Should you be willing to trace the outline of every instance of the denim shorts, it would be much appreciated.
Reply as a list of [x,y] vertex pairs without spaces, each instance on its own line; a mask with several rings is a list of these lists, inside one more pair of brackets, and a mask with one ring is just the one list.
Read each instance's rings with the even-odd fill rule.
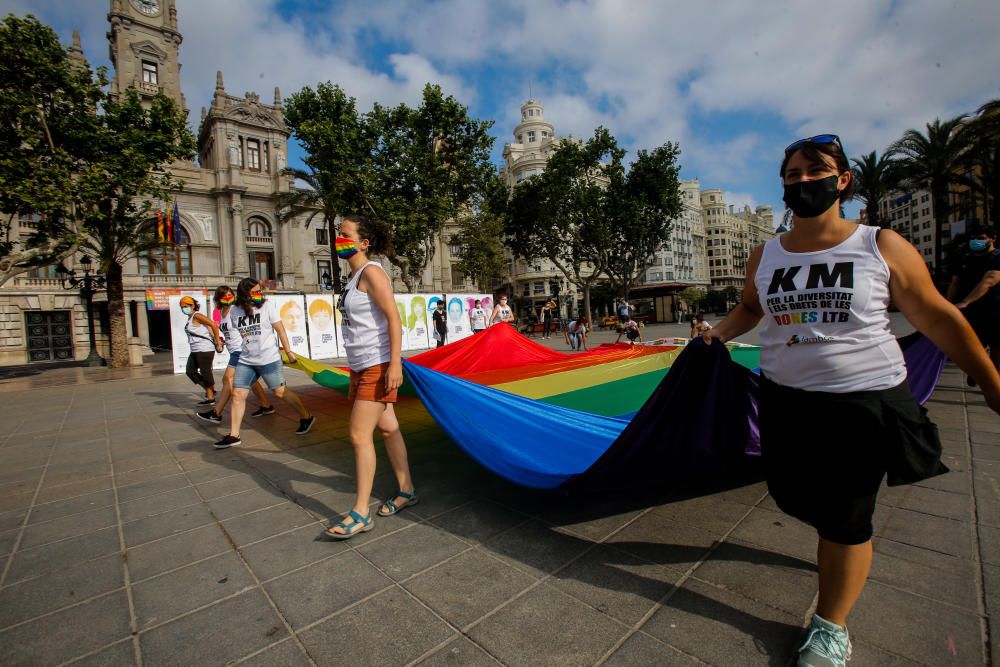
[[228,363],[228,367],[237,367],[240,355],[240,350],[235,352],[231,352]]
[[253,366],[242,363],[237,363],[233,382],[235,388],[249,389],[258,379],[262,378],[269,388],[275,389],[284,385],[283,366],[281,359],[271,363],[260,366]]

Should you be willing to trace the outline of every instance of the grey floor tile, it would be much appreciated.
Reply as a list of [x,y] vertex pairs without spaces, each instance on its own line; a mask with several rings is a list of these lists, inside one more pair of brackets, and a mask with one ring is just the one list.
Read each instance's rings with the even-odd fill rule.
[[[901,656],[888,652],[852,637],[852,654],[851,665],[877,665],[881,667],[914,667],[927,664],[947,664],[945,663],[929,663],[917,662]],[[953,664],[961,664],[959,661]]]
[[604,664],[613,667],[631,667],[636,665],[681,666],[703,665],[704,663],[689,656],[677,649],[640,632],[630,637]]
[[232,547],[217,524],[211,523],[190,531],[127,549],[127,560],[132,582],[137,582],[169,570],[174,569],[198,560],[230,551]]
[[214,518],[203,504],[198,504],[177,509],[123,524],[122,528],[125,536],[126,544],[130,547],[173,535],[198,527],[215,522]]
[[[172,490],[119,503],[122,522],[130,522],[164,513],[168,511],[197,504],[201,501],[192,485]],[[187,483],[183,475],[179,475],[180,482]]]
[[36,502],[41,503],[72,498],[112,488],[112,479],[110,475],[104,476],[42,488],[37,495]]
[[223,526],[238,546],[242,546],[315,521],[299,506],[289,502],[223,521]]
[[107,556],[74,565],[68,568],[54,571],[47,575],[13,584],[0,589],[0,628],[5,627],[45,614],[124,586],[124,574],[121,559],[117,553]]
[[696,657],[711,664],[784,666],[804,634],[799,618],[755,602],[736,594],[721,590],[700,582],[688,580],[642,628],[643,631]]
[[694,576],[701,580],[795,615],[804,615],[811,605],[816,594],[818,584],[815,566],[809,562],[757,548],[751,545],[730,542],[721,544],[704,563],[695,570]]
[[702,496],[669,502],[652,510],[652,514],[664,517],[671,520],[689,524],[706,532],[721,535],[727,532],[747,514],[750,510],[746,505],[712,495]]
[[741,522],[731,535],[734,540],[758,545],[779,553],[783,553],[815,563],[818,538],[813,528],[783,513],[770,511],[759,508],[755,508],[748,517]]
[[254,586],[255,582],[236,553],[231,551],[141,582],[132,587],[137,618],[140,630],[162,623],[189,611]]
[[130,638],[114,644],[86,658],[72,662],[73,667],[133,667],[136,663],[133,642]]
[[[300,634],[301,639],[311,656],[321,665],[339,664],[352,665],[401,665],[413,660],[454,634],[453,630],[402,591],[393,588],[324,622]],[[360,642],[343,640],[352,637],[366,637],[366,641]],[[385,619],[406,619],[401,623],[388,623]]]
[[19,548],[26,549],[56,541],[85,534],[111,526],[117,525],[117,513],[114,507],[105,507],[40,523],[33,523],[26,528]]
[[253,488],[233,494],[215,498],[207,501],[207,505],[212,509],[213,514],[221,520],[249,513],[258,510],[288,502],[288,499],[277,490],[272,488],[263,488],[259,487]]
[[308,667],[312,664],[296,643],[289,639],[270,647],[259,653],[239,663],[240,667]]
[[[399,581],[440,562],[470,547],[436,527],[425,524],[415,524],[411,526],[359,547],[358,551],[394,580]],[[381,519],[382,526],[389,523],[393,518]]]
[[[0,662],[11,665],[57,664],[88,653],[114,641],[130,636],[128,605],[125,591],[119,591],[89,602],[25,624],[0,633],[0,645],[5,646]],[[53,632],[53,628],[59,628],[59,632]]]
[[359,556],[350,550],[315,564],[266,583],[264,587],[293,628],[299,628],[329,615],[390,585],[391,581]]
[[21,527],[28,513],[28,508],[21,509],[0,513],[0,531],[7,531],[17,529]]
[[887,521],[877,523],[876,534],[900,542],[964,558],[971,558],[975,550],[972,527],[970,523],[928,515],[896,507],[892,512]]
[[46,521],[110,506],[114,504],[114,492],[111,488],[78,497],[36,505],[32,509],[30,523],[36,523]]
[[590,551],[553,576],[550,584],[618,620],[629,625],[636,623],[666,594],[683,575],[684,569],[676,566],[650,563],[620,550],[602,545]]
[[542,585],[517,599],[470,630],[469,636],[504,663],[510,665],[571,665],[592,664],[607,652],[626,631],[626,627],[553,588]]
[[516,567],[537,577],[551,572],[564,565],[595,543],[587,540],[561,533],[538,521],[532,520],[498,536],[486,542],[483,547]]
[[978,595],[976,581],[976,566],[973,560],[961,558],[884,539],[875,541],[875,552],[869,580],[878,581],[920,595],[946,602],[974,612],[978,607]]
[[608,544],[649,562],[674,566],[682,570],[686,570],[701,560],[716,541],[717,536],[685,523],[681,523],[660,515],[650,513],[637,520],[608,540]]
[[204,499],[209,500],[253,489],[261,489],[267,482],[253,474],[234,474],[222,478],[208,481],[198,484],[198,491]]
[[120,504],[152,496],[157,496],[189,486],[191,486],[186,476],[175,468],[171,474],[127,485],[123,485],[119,476],[118,481],[118,499]]
[[117,484],[120,488],[137,484],[171,477],[182,472],[177,463],[171,460],[170,462],[125,472],[116,472],[115,478]]
[[966,664],[978,664],[983,659],[979,618],[947,605],[891,588],[877,582],[869,582],[850,618],[848,627],[853,636],[872,645],[926,664],[944,664],[958,657]]
[[465,541],[478,544],[500,533],[510,529],[528,520],[527,516],[489,501],[479,501],[469,503],[447,512],[436,515],[429,522],[456,537]]
[[461,555],[406,582],[404,587],[454,625],[461,628],[477,620],[535,582],[535,578],[529,577],[482,551],[472,550]]
[[6,583],[12,583],[52,571],[70,568],[79,563],[101,556],[121,551],[117,527],[110,527],[80,536],[15,553],[7,578]]
[[502,664],[473,642],[464,637],[458,637],[422,661],[418,663],[422,667],[447,667],[451,666],[474,667],[495,667]]
[[347,549],[347,542],[329,540],[322,537],[323,526],[316,524],[309,524],[289,532],[250,545],[240,550],[256,575],[262,580],[268,580],[295,569],[335,555]]
[[[287,632],[259,590],[252,590],[139,635],[143,664],[188,667],[194,665],[221,665],[258,650],[287,637]],[[183,637],[184,641],[178,642],[177,637]]]

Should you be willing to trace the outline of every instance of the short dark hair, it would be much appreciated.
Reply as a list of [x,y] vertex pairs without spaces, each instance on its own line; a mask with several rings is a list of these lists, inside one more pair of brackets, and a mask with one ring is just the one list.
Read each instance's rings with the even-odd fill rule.
[[779,176],[784,179],[786,168],[791,157],[796,153],[801,152],[808,161],[815,163],[825,163],[824,156],[832,158],[840,175],[847,171],[852,175],[847,186],[840,194],[839,198],[841,203],[851,200],[855,193],[856,185],[853,172],[847,157],[837,142],[828,143],[805,143],[800,147],[785,155],[780,167]]
[[970,226],[967,233],[969,237],[984,235],[991,238],[997,238],[996,229],[992,226],[978,223]]
[[392,251],[392,231],[387,224],[360,213],[349,213],[343,217],[343,221],[350,221],[357,225],[358,229],[359,239],[367,239],[369,243],[368,255],[386,255]]

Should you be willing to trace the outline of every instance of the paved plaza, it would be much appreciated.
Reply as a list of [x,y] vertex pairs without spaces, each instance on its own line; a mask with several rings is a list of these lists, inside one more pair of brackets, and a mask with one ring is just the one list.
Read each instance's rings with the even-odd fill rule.
[[[3,665],[405,665],[789,665],[815,603],[814,532],[778,511],[751,467],[745,479],[687,483],[643,497],[570,497],[534,492],[509,484],[486,471],[450,442],[415,399],[403,399],[398,409],[421,502],[345,543],[319,538],[330,518],[342,515],[353,503],[353,459],[346,433],[346,400],[290,371],[287,378],[320,420],[309,435],[296,437],[294,412],[279,403],[277,415],[246,420],[242,447],[217,452],[210,446],[224,431],[194,418],[196,396],[187,378],[164,374],[162,365],[132,370],[68,369],[0,382],[0,656]],[[852,618],[854,665],[1000,665],[1000,647],[990,641],[1000,610],[1000,421],[950,366],[928,406],[942,433],[949,474],[917,485],[884,490],[876,519],[876,559],[870,582]],[[395,491],[389,467],[379,446],[378,500]],[[544,448],[546,433],[531,435]]]

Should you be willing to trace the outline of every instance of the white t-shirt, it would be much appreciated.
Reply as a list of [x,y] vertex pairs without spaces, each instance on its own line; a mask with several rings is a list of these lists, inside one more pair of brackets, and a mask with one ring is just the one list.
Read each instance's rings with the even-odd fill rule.
[[471,326],[473,330],[480,330],[486,328],[486,323],[487,313],[483,308],[480,307],[471,309],[469,313],[471,322]]
[[273,325],[281,320],[273,302],[265,300],[262,306],[248,315],[241,307],[233,305],[229,313],[230,325],[238,331],[242,341],[242,347],[239,363],[251,366],[263,366],[281,360],[277,337]]
[[889,327],[890,269],[877,247],[878,228],[859,224],[852,235],[838,245],[826,250],[794,253],[784,250],[780,236],[766,243],[754,280],[765,317],[760,333],[761,349],[760,364],[763,374],[778,384],[803,390],[841,393],[890,389],[906,380],[907,374],[903,353]]
[[224,339],[226,346],[230,353],[241,352],[242,348],[242,339],[236,328],[232,326],[229,318],[232,308],[225,316],[220,318],[219,327]]
[[692,322],[692,326],[697,333],[703,333],[708,330],[712,329],[712,325],[707,322],[708,321],[703,320],[700,322],[693,320]]
[[587,328],[585,325],[574,320],[575,321],[570,322],[567,328],[568,334],[584,334],[587,332]]

